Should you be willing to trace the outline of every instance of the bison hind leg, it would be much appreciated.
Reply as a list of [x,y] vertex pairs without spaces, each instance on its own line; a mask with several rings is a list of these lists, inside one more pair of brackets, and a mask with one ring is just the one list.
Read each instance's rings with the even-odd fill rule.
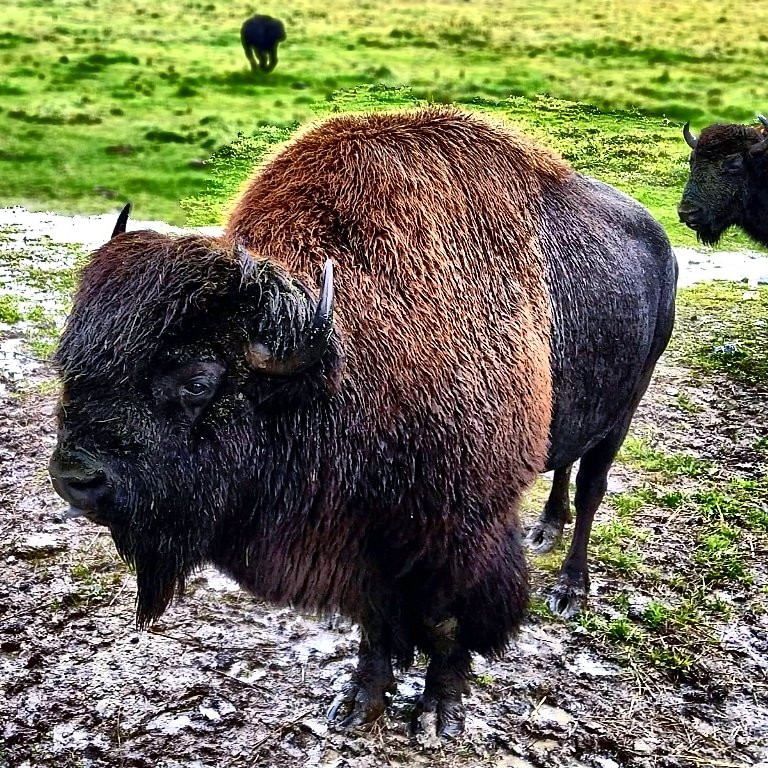
[[555,470],[551,491],[541,516],[533,525],[528,532],[525,542],[528,548],[536,554],[544,554],[553,550],[559,543],[562,538],[564,526],[573,520],[570,508],[569,489],[572,464]]
[[589,577],[587,551],[593,520],[607,490],[609,470],[628,431],[634,410],[634,406],[627,413],[622,421],[602,440],[584,454],[580,461],[575,494],[576,522],[570,548],[561,568],[557,581],[550,593],[548,606],[553,613],[565,619],[569,619],[579,613],[586,604],[589,588]]

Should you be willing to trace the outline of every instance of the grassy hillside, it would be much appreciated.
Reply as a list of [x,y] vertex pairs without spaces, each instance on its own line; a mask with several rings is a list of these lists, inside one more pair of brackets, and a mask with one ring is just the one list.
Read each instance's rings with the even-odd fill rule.
[[[671,0],[580,0],[543,0],[535,4],[514,0],[373,3],[344,0],[326,4],[297,0],[288,7],[271,1],[257,9],[283,17],[288,33],[277,69],[269,75],[251,74],[239,46],[238,26],[255,8],[238,0],[173,0],[160,4],[147,0],[4,0],[0,59],[0,204],[17,202],[69,211],[103,211],[130,197],[141,215],[183,222],[178,200],[201,193],[209,173],[204,160],[241,134],[250,135],[263,126],[289,127],[312,116],[312,105],[332,98],[334,91],[362,84],[410,85],[416,98],[467,103],[480,99],[499,101],[521,125],[539,127],[579,165],[599,175],[616,173],[656,208],[675,198],[684,172],[685,148],[679,136],[679,124],[690,117],[697,128],[716,119],[745,121],[766,106],[762,87],[768,24],[768,4],[756,0],[737,3],[702,0],[692,9]],[[600,111],[573,108],[558,115],[554,101],[527,103],[511,97],[540,95],[593,105]],[[642,151],[619,135],[634,136],[637,119],[624,113],[635,109],[654,119],[641,124]],[[664,167],[660,188],[642,182],[649,159],[655,170]],[[656,134],[663,137],[656,156],[644,139]],[[583,126],[584,141],[570,142],[570,134]],[[676,185],[675,195],[668,195],[666,185]]]
[[[695,235],[677,221],[676,206],[688,171],[687,154],[679,151],[681,142],[679,125],[658,117],[627,111],[602,111],[587,105],[540,96],[535,98],[513,97],[500,101],[476,99],[461,106],[505,120],[513,127],[560,151],[576,169],[615,186],[642,201],[664,226],[675,244],[695,244]],[[189,223],[201,225],[222,223],[229,203],[257,163],[292,135],[292,129],[267,126],[239,139],[215,154],[210,165],[212,178],[203,192],[184,201]],[[424,104],[409,89],[374,86],[338,92],[327,101],[317,105],[317,118],[334,113],[406,108]],[[728,246],[748,245],[747,237],[735,232],[728,235]]]

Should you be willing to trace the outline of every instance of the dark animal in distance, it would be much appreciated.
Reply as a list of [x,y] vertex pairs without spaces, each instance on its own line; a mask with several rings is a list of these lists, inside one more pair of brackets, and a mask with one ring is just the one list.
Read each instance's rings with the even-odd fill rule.
[[676,266],[666,235],[641,206],[606,185],[574,173],[558,156],[495,124],[449,108],[334,118],[297,137],[265,164],[241,194],[222,238],[121,231],[94,253],[84,272],[56,357],[62,383],[58,443],[49,467],[56,490],[80,513],[109,527],[120,554],[137,568],[139,626],[160,616],[193,569],[208,561],[238,580],[244,588],[272,602],[344,614],[361,625],[358,668],[328,714],[348,727],[379,716],[394,685],[393,660],[405,666],[418,648],[429,657],[424,690],[416,706],[413,725],[429,734],[452,735],[462,730],[471,652],[499,655],[524,616],[528,579],[516,508],[525,489],[544,468],[557,469],[555,487],[533,537],[542,548],[559,536],[568,513],[567,470],[580,457],[576,488],[577,528],[555,592],[556,604],[567,611],[583,601],[587,587],[586,545],[593,516],[605,492],[607,473],[672,328]]
[[708,245],[715,245],[727,229],[733,226],[741,228],[752,238],[768,248],[768,130],[768,118],[758,115],[759,125],[716,124],[703,129],[698,140],[691,132],[687,122],[682,130],[685,140],[691,149],[690,172],[678,209],[679,219],[696,232],[698,237]]
[[241,42],[246,56],[253,71],[260,69],[265,72],[273,71],[277,63],[277,52],[278,44],[286,39],[284,25],[280,20],[266,15],[254,15],[245,21],[241,28]]

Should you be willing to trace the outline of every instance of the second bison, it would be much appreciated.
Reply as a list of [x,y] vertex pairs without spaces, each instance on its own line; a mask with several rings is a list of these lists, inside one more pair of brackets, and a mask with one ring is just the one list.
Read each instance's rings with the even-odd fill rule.
[[715,124],[705,128],[698,139],[691,132],[687,122],[683,129],[683,135],[690,149],[690,171],[678,209],[679,218],[707,245],[716,245],[725,231],[734,226],[741,227],[751,238],[768,248],[768,188],[765,183],[768,176],[768,118],[758,115],[759,125]]
[[234,208],[223,238],[171,237],[147,231],[121,232],[95,253],[85,270],[56,358],[62,382],[58,443],[49,469],[56,489],[76,510],[109,527],[120,553],[137,568],[139,625],[158,618],[193,569],[211,562],[253,593],[274,602],[346,614],[362,626],[357,670],[330,712],[346,726],[368,721],[381,713],[394,686],[393,660],[406,665],[417,648],[429,656],[425,686],[414,713],[415,727],[446,736],[461,731],[471,653],[499,654],[524,616],[528,583],[516,509],[526,488],[546,467],[557,469],[555,489],[532,538],[542,546],[559,535],[568,513],[567,468],[581,457],[576,486],[577,529],[555,593],[555,606],[566,613],[583,600],[587,584],[586,546],[593,516],[606,489],[606,476],[672,328],[676,266],[667,238],[645,209],[610,187],[573,172],[558,156],[495,124],[449,108],[333,118],[296,138],[257,172]]
[[246,56],[253,71],[258,68],[265,72],[269,72],[274,69],[278,62],[277,54],[278,44],[286,39],[284,24],[278,19],[263,15],[255,15],[246,20],[241,27],[241,42]]

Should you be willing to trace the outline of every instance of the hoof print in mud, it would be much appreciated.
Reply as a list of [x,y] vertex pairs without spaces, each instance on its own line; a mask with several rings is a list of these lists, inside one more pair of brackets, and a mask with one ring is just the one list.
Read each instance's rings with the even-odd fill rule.
[[440,745],[442,740],[456,738],[464,732],[465,724],[465,710],[460,696],[447,696],[439,698],[424,693],[418,700],[412,717],[411,728],[413,734],[421,745],[434,747]]
[[577,615],[586,606],[588,589],[584,584],[583,580],[561,576],[551,591],[547,602],[550,612],[564,619],[569,619]]
[[551,552],[558,544],[562,537],[562,529],[555,525],[547,524],[537,521],[530,529],[525,539],[525,543],[528,549],[537,554],[545,554]]
[[377,719],[385,712],[387,705],[386,691],[374,693],[371,688],[351,681],[345,685],[341,692],[334,700],[327,714],[327,719],[342,728],[351,728],[369,723]]

